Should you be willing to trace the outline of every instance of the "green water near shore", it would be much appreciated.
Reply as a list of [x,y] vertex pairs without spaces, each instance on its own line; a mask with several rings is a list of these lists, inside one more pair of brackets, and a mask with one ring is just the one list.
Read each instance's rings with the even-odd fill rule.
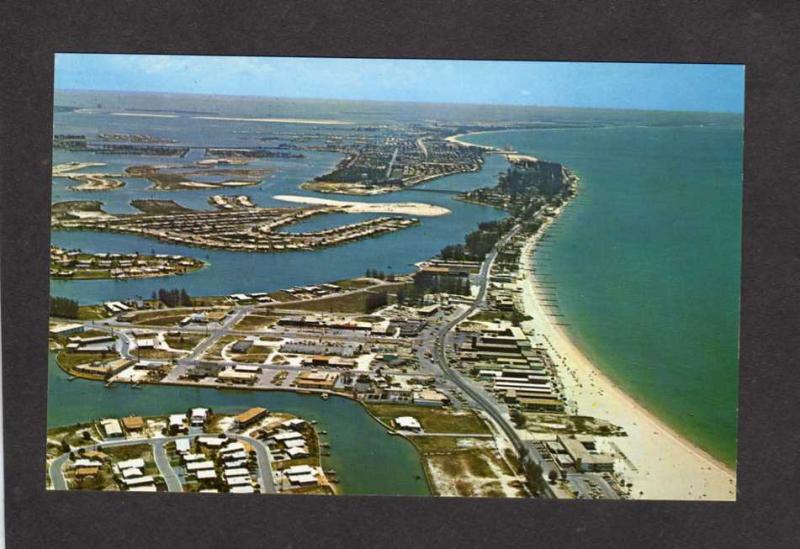
[[736,456],[742,172],[742,129],[711,127],[607,128],[498,132],[467,136],[465,140],[478,144],[502,147],[510,146],[520,152],[564,164],[581,176],[580,193],[550,229],[549,246],[541,248],[536,260],[538,277],[556,285],[558,302],[570,335],[589,357],[621,387],[690,440],[730,466],[735,466]]

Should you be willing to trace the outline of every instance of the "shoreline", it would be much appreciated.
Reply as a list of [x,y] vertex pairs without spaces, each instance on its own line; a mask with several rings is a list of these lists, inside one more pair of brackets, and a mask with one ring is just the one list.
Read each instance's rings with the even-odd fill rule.
[[734,470],[680,434],[633,397],[624,391],[583,352],[565,328],[556,324],[548,317],[544,304],[538,299],[534,290],[536,286],[534,247],[553,221],[549,221],[525,244],[520,258],[521,266],[525,271],[523,286],[524,311],[534,319],[524,322],[534,328],[534,344],[542,344],[553,352],[559,376],[570,404],[574,404],[580,413],[607,420],[623,428],[628,436],[614,438],[613,442],[634,465],[636,470],[626,474],[627,480],[634,483],[632,492],[636,499],[705,500],[736,501],[736,474]]

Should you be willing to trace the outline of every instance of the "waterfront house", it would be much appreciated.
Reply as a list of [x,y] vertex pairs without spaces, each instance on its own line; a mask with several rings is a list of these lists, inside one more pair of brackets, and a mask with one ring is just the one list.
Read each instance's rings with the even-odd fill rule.
[[260,420],[268,415],[268,410],[261,407],[254,407],[234,417],[234,422],[235,426],[241,428],[246,427]]

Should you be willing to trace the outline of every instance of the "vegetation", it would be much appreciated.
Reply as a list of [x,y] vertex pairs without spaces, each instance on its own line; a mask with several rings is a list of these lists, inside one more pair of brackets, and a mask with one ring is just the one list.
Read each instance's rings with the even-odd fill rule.
[[424,431],[430,433],[490,434],[489,428],[481,418],[472,411],[462,412],[454,412],[448,409],[409,405],[387,404],[367,404],[367,409],[375,416],[388,425],[397,417],[404,416],[411,416],[418,420]]
[[79,307],[77,301],[68,298],[51,296],[50,301],[50,316],[78,319],[79,315]]
[[185,289],[176,289],[168,290],[161,288],[156,292],[154,291],[152,296],[153,300],[157,299],[169,308],[173,308],[179,306],[185,306],[192,307],[192,300],[188,293]]

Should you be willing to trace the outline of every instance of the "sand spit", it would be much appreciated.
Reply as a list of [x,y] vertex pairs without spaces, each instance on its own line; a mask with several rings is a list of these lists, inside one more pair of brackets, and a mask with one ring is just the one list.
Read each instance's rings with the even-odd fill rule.
[[422,216],[439,216],[451,213],[449,209],[443,207],[422,203],[407,202],[403,203],[373,203],[342,201],[312,197],[289,195],[277,195],[272,198],[283,201],[311,205],[332,206],[341,208],[350,213],[383,213]]

